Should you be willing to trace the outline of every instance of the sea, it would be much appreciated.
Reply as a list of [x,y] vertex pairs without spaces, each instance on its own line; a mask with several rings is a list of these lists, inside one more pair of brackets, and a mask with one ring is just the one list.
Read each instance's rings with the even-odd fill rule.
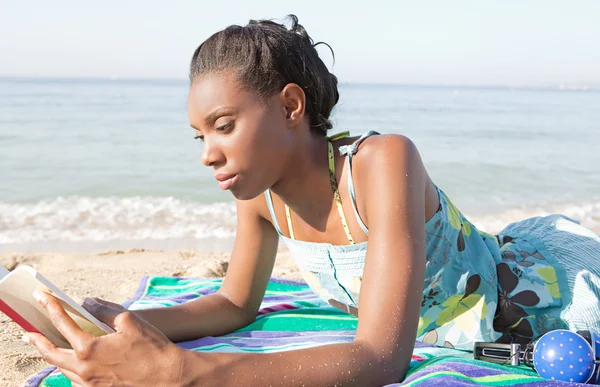
[[[210,169],[200,163],[202,143],[193,139],[194,133],[187,120],[186,99],[189,86],[187,80],[56,79],[29,78],[0,78],[0,251],[68,251],[87,252],[131,248],[224,251],[231,249],[237,222],[232,194],[220,191]],[[332,115],[334,130],[349,130],[353,136],[369,130],[406,135],[415,142],[432,179],[479,229],[496,233],[509,223],[533,216],[561,213],[600,233],[600,91],[547,88],[341,84],[339,102]]]

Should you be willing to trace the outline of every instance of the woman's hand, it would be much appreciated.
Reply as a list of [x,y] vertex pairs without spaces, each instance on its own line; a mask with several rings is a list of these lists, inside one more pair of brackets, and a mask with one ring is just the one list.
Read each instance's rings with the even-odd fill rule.
[[[144,320],[116,304],[108,303],[96,308],[96,316],[105,323],[115,329],[116,333],[98,337],[83,331],[65,311],[54,296],[46,293],[36,293],[35,296],[48,313],[57,329],[68,341],[73,349],[59,348],[42,335],[35,333],[28,333],[29,341],[36,347],[47,362],[57,366],[62,373],[74,383],[83,386],[175,386],[179,385],[183,368],[184,350],[172,343],[159,331]],[[95,312],[93,307],[90,311]]]

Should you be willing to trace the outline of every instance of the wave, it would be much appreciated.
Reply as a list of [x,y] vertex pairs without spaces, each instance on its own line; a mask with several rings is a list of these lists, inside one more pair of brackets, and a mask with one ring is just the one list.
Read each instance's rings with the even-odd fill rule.
[[[235,202],[205,203],[186,201],[171,197],[151,197],[137,196],[124,198],[114,197],[61,197],[40,201],[36,203],[14,203],[0,202],[0,244],[28,244],[40,242],[99,242],[119,240],[139,241],[144,240],[231,238],[235,235],[236,217]],[[510,209],[497,213],[489,213],[481,215],[466,215],[479,229],[495,234],[510,223],[530,217],[560,213],[579,221],[585,226],[600,234],[600,201],[584,204],[564,203],[560,204],[550,203]]]
[[137,196],[124,198],[112,197],[60,197],[29,204],[0,202],[0,244],[18,244],[45,241],[93,241],[154,239],[159,240],[181,238],[225,238],[234,236],[236,221],[235,202],[204,204],[184,201],[171,197],[147,197]]

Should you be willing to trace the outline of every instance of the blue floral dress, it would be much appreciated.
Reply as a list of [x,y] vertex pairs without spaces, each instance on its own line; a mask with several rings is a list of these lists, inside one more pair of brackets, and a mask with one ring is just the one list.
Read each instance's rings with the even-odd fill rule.
[[[436,187],[439,198],[439,209],[426,223],[426,245],[427,249],[426,272],[417,337],[422,342],[472,351],[474,341],[485,341],[527,343],[550,330],[559,328],[600,330],[600,237],[562,215],[532,218],[509,225],[497,235],[492,235],[478,229],[466,219],[442,190]],[[286,210],[291,238],[283,236],[277,221],[270,192],[266,191],[265,195],[274,225],[300,268],[307,283],[323,300],[356,315],[368,242],[355,244],[346,225],[345,228],[350,245],[335,245],[294,240],[289,209]],[[368,235],[368,230],[358,215],[352,178],[352,157],[363,140],[377,132],[368,132],[352,145],[340,148],[340,153],[348,155],[350,197],[358,222]],[[342,211],[333,168],[330,162],[333,190],[343,224],[347,224]]]

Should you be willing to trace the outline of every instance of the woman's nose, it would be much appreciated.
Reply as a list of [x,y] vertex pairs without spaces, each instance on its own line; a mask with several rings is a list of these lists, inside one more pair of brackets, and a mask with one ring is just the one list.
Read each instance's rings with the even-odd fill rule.
[[221,157],[220,155],[221,153],[215,145],[207,141],[203,142],[203,148],[201,158],[202,163],[206,166],[213,166],[218,163]]

